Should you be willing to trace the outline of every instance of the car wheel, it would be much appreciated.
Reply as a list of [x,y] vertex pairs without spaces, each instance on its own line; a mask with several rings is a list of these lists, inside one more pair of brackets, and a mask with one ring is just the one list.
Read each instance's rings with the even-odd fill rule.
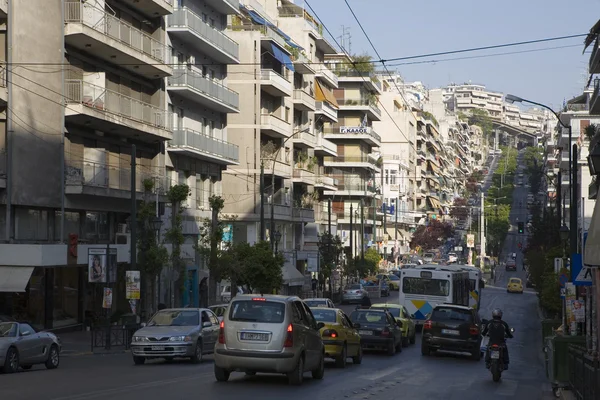
[[431,352],[431,349],[427,346],[423,344],[421,347],[421,350],[422,356],[430,356]]
[[341,353],[335,360],[335,364],[337,368],[344,368],[346,367],[347,353],[347,345],[344,343]]
[[388,346],[387,350],[387,354],[390,356],[391,356],[395,355],[396,351],[396,347],[392,341]]
[[135,365],[143,365],[145,362],[145,357],[135,356],[134,355],[133,360]]
[[363,354],[362,347],[359,343],[357,354],[357,355],[352,358],[353,360],[353,364],[360,365],[362,362]]
[[321,380],[324,376],[325,366],[325,360],[324,362],[325,357],[323,353],[320,359],[318,367],[315,370],[311,371],[313,379]]
[[288,379],[288,383],[291,385],[301,385],[303,380],[304,368],[304,363],[303,356],[301,355],[298,360],[298,362],[294,370],[287,374]]
[[19,356],[18,352],[14,347],[10,347],[7,352],[3,369],[5,374],[6,373],[14,373],[18,371],[19,365]]
[[215,365],[214,368],[214,373],[215,377],[218,382],[226,382],[228,381],[230,376],[230,372],[227,370],[223,368],[221,368]]
[[197,364],[201,363],[203,359],[202,343],[201,340],[198,340],[195,347],[194,351],[194,355],[191,358],[192,363]]
[[58,347],[55,345],[51,345],[49,353],[48,358],[45,363],[45,367],[48,369],[57,369],[60,363],[60,357]]

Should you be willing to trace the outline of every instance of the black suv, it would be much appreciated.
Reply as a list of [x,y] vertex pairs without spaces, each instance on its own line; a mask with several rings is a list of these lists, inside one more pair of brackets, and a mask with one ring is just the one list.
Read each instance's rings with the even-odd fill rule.
[[481,346],[481,321],[476,310],[466,306],[455,305],[451,304],[442,304],[435,307],[429,315],[423,326],[422,335],[422,355],[427,356],[433,351],[442,350],[458,352],[466,352],[470,353],[472,359],[478,361],[481,357],[480,344]]

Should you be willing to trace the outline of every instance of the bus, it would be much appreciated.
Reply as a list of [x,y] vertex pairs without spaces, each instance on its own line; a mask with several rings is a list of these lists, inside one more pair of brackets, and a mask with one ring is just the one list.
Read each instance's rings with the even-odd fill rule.
[[410,314],[414,315],[414,320],[417,325],[422,325],[428,315],[436,305],[445,303],[469,306],[469,277],[468,272],[456,269],[449,269],[445,266],[433,265],[424,265],[416,268],[402,269],[399,294],[399,303],[407,308]]
[[[439,266],[439,268],[448,270],[453,271],[463,271],[468,273],[469,277],[469,306],[474,309],[479,310],[481,301],[481,290],[483,287],[483,281],[481,271],[478,267],[467,265],[453,264],[451,265]],[[423,267],[428,268],[425,266],[421,266]],[[430,266],[431,268],[434,266]]]

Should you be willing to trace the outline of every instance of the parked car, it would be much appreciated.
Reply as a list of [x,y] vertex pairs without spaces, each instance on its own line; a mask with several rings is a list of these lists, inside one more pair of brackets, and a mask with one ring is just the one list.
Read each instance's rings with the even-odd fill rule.
[[316,307],[335,308],[335,306],[331,299],[325,298],[308,298],[303,301],[311,308]]
[[364,288],[362,284],[354,284],[347,286],[344,290],[342,294],[342,304],[357,303],[361,303],[364,297],[368,297],[368,293]]
[[214,373],[217,381],[224,382],[229,379],[231,372],[237,371],[252,375],[259,373],[279,373],[287,375],[289,384],[297,385],[302,384],[304,373],[310,371],[314,379],[322,379],[324,375],[325,350],[320,331],[326,325],[317,322],[309,307],[300,298],[293,296],[269,295],[258,297],[254,295],[239,295],[234,298],[220,326],[218,341],[214,353]]
[[517,271],[516,262],[514,259],[510,259],[506,261],[505,266],[505,270],[508,271]]
[[408,347],[409,344],[414,344],[416,341],[416,326],[414,320],[414,315],[411,315],[403,305],[383,303],[380,303],[371,305],[371,309],[383,309],[388,311],[397,321],[402,323],[402,333],[403,347]]
[[520,278],[510,278],[510,279],[507,285],[507,293],[518,293],[523,294],[524,291],[522,281]]
[[229,304],[221,304],[217,305],[209,306],[209,309],[216,315],[220,322],[222,320],[225,313]]
[[476,310],[466,306],[444,304],[435,306],[423,325],[422,335],[421,350],[423,356],[428,356],[433,351],[441,350],[470,353],[472,359],[478,361],[481,357],[480,347],[481,341],[480,328],[481,330],[481,322]]
[[176,358],[189,358],[194,363],[202,363],[203,355],[212,353],[219,334],[219,319],[211,310],[200,308],[175,308],[159,310],[152,318],[147,325],[136,331],[133,336],[131,346],[131,351],[135,365],[144,364],[147,359],[162,358],[168,360]]
[[55,334],[48,332],[36,332],[34,328],[30,325],[26,323],[10,322],[0,322],[0,369],[5,373],[15,373],[20,368],[27,370],[32,368],[33,365],[40,364],[44,364],[47,369],[57,369],[60,363],[61,342]]
[[390,273],[392,274],[389,274],[389,278],[388,282],[389,288],[391,291],[398,291],[400,287],[400,283],[401,281],[399,277],[399,276],[394,273]]
[[357,328],[361,339],[361,345],[363,349],[373,349],[386,351],[389,356],[402,351],[402,323],[397,321],[388,311],[381,309],[362,309],[353,311],[350,318],[355,328]]
[[333,308],[310,308],[316,320],[324,324],[320,331],[325,349],[325,357],[334,359],[337,367],[341,368],[345,368],[348,358],[352,358],[354,364],[361,364],[363,355],[362,351],[360,335],[349,318],[342,310]]

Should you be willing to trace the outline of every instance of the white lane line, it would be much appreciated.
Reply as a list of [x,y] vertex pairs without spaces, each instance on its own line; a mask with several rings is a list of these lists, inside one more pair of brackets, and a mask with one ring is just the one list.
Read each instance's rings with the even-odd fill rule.
[[382,378],[396,372],[400,371],[403,368],[399,366],[397,367],[391,367],[380,370],[374,373],[368,375],[364,375],[363,378],[369,380],[374,381]]

